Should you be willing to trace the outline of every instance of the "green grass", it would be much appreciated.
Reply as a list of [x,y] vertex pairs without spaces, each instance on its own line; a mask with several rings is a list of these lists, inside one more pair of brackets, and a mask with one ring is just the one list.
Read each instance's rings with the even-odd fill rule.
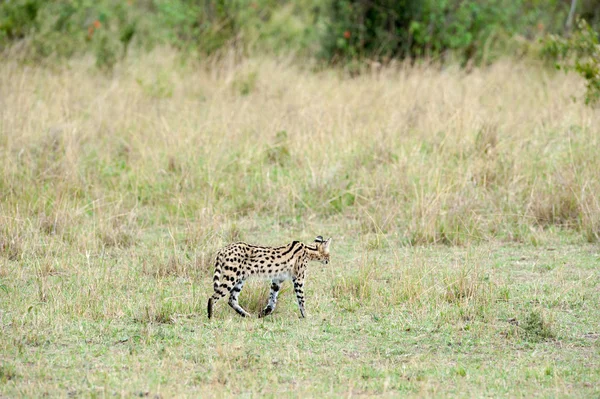
[[[292,290],[285,284],[275,315],[262,319],[242,319],[221,300],[211,322],[206,318],[205,307],[210,290],[210,278],[177,271],[163,276],[147,272],[136,250],[114,248],[93,256],[66,254],[56,256],[54,269],[42,268],[34,258],[8,268],[4,261],[2,280],[6,287],[0,297],[2,340],[1,392],[6,396],[73,395],[94,396],[145,395],[180,396],[246,394],[308,396],[362,394],[383,394],[497,396],[597,396],[600,352],[598,336],[600,274],[596,270],[600,255],[597,246],[568,243],[566,238],[547,246],[483,244],[470,247],[401,247],[391,238],[387,248],[367,250],[367,244],[335,230],[334,261],[329,265],[311,264],[307,288],[308,319],[300,319]],[[269,283],[248,283],[240,298],[241,304],[256,314],[265,301]],[[297,225],[287,231],[260,230],[255,233],[273,243],[278,236],[302,235]]]
[[[182,66],[173,52],[165,50],[118,64],[111,76],[97,73],[90,59],[78,59],[55,69],[0,62],[0,396],[174,396],[281,395],[308,397],[365,395],[460,396],[598,396],[600,371],[599,249],[600,225],[598,135],[600,113],[570,99],[584,88],[573,75],[556,75],[538,66],[509,60],[471,72],[420,65],[383,68],[352,79],[337,71],[311,72],[285,60],[226,58]],[[316,235],[333,236],[331,264],[310,264],[306,289],[308,319],[300,319],[292,290],[285,284],[276,312],[265,319],[241,319],[223,300],[217,304],[214,321],[205,318],[214,256],[220,245],[239,240],[276,246],[298,239],[309,243]],[[240,304],[255,315],[267,301],[269,283],[249,282],[240,296]]]

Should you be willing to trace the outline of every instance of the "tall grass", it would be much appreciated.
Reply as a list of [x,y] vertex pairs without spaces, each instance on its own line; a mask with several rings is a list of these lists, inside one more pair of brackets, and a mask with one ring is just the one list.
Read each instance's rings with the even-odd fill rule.
[[[111,76],[94,71],[92,59],[78,59],[55,69],[18,64],[5,59],[0,65],[0,218],[0,249],[8,259],[18,259],[23,253],[68,245],[91,252],[100,248],[137,246],[159,228],[167,231],[173,245],[171,268],[177,268],[178,251],[202,249],[192,254],[201,265],[214,249],[215,236],[225,240],[236,220],[259,217],[286,224],[316,218],[338,220],[350,233],[395,233],[408,244],[446,243],[457,244],[494,239],[536,242],[536,231],[555,226],[575,231],[590,242],[600,239],[599,113],[573,100],[584,87],[575,76],[555,73],[525,62],[505,61],[471,72],[428,65],[396,64],[351,79],[335,69],[316,72],[285,59],[241,59],[234,54],[216,60],[182,65],[174,52],[165,49],[119,64]],[[150,273],[169,274],[168,270],[155,270]]]

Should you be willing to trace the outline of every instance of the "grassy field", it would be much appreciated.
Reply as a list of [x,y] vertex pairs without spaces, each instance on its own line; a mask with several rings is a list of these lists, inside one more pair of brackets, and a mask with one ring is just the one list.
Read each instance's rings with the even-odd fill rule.
[[[565,396],[594,397],[600,395],[600,245],[600,113],[578,101],[584,90],[581,80],[531,63],[506,60],[469,73],[453,68],[398,64],[351,78],[336,70],[317,71],[286,59],[240,59],[233,54],[202,63],[182,63],[173,52],[164,49],[120,64],[110,76],[95,71],[92,60],[80,59],[61,66],[20,65],[4,59],[0,67],[0,396],[148,397],[284,396]],[[206,302],[211,291],[212,258],[219,247],[234,240],[278,246],[297,238],[309,243],[316,235],[333,236],[331,264],[310,264],[306,290],[308,318],[301,320],[289,282],[284,288],[275,315],[262,319],[242,319],[221,300],[210,323],[206,317]],[[250,282],[241,293],[240,304],[255,315],[267,301],[269,283]]]

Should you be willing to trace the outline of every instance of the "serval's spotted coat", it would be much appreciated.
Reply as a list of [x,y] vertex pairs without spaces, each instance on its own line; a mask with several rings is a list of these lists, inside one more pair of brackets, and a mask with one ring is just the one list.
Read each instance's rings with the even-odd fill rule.
[[251,245],[243,242],[233,243],[221,249],[217,254],[214,275],[214,293],[207,302],[208,319],[212,317],[214,303],[230,292],[229,305],[242,317],[251,316],[238,303],[238,297],[247,278],[254,277],[268,279],[272,281],[268,303],[258,317],[262,317],[271,314],[275,309],[277,298],[282,282],[289,279],[293,281],[301,316],[305,318],[304,299],[304,286],[305,272],[309,261],[319,261],[325,264],[329,263],[329,249],[331,238],[325,241],[322,237],[318,235],[314,245],[306,245],[298,241],[279,247],[268,247]]

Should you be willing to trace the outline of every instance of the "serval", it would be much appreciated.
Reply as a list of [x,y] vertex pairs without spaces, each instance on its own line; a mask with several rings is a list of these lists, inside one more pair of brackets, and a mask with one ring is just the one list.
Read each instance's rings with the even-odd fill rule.
[[271,280],[271,288],[268,303],[258,316],[261,317],[267,316],[274,311],[281,285],[286,280],[291,279],[293,282],[301,317],[305,318],[304,297],[304,282],[308,261],[319,261],[327,265],[330,259],[329,250],[331,239],[324,240],[322,236],[317,236],[314,245],[309,245],[296,241],[280,247],[255,246],[242,242],[233,243],[221,249],[216,256],[215,270],[213,279],[214,293],[208,300],[207,310],[209,320],[212,316],[213,308],[217,301],[229,293],[229,304],[241,317],[247,317],[251,315],[239,305],[238,298],[246,279],[253,277]]

